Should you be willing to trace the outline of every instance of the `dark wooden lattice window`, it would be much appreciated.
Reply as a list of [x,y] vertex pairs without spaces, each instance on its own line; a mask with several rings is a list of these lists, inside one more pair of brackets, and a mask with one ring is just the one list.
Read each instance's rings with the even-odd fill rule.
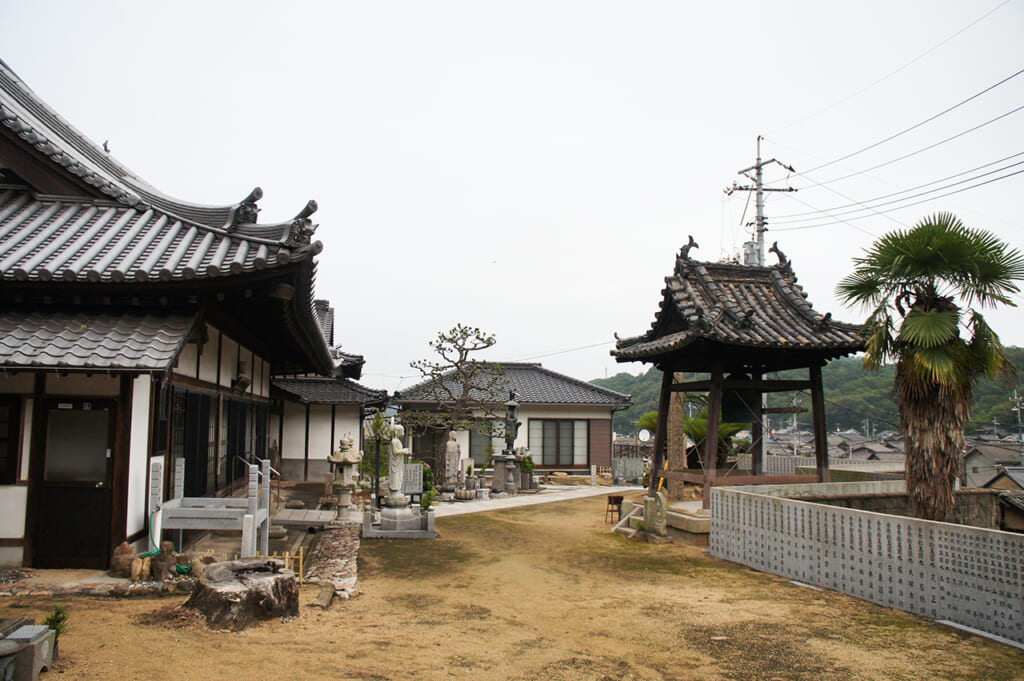
[[15,484],[18,478],[20,417],[20,399],[5,399],[0,401],[0,484]]

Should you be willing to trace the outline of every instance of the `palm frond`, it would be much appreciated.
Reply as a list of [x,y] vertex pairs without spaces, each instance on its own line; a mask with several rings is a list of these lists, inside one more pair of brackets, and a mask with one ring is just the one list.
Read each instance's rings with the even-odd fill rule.
[[887,306],[883,306],[875,310],[862,327],[867,337],[864,364],[865,368],[874,371],[879,369],[889,357],[894,356],[895,342],[893,336],[893,322]]
[[914,308],[906,316],[902,322],[898,336],[898,341],[923,348],[930,348],[949,343],[958,337],[959,317],[959,310],[943,310]]
[[938,347],[923,348],[915,347],[907,349],[905,353],[911,361],[912,370],[918,376],[929,381],[943,385],[951,385],[956,383],[961,373],[956,360],[956,352],[954,347],[949,345],[936,346]]

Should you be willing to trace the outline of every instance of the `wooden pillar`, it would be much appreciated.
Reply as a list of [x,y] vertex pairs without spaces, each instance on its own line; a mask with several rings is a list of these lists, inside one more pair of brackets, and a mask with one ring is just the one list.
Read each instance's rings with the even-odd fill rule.
[[816,463],[820,482],[830,482],[828,448],[822,375],[820,366],[813,366],[809,369],[811,388],[812,407],[813,413],[812,418],[814,437]]
[[[751,429],[751,473],[755,476],[764,475],[765,453],[765,444],[764,440],[767,429],[764,424],[765,416],[765,398],[766,394],[762,392],[758,396],[757,405],[750,405],[756,416]],[[751,378],[755,381],[760,381],[764,379],[763,366],[755,365]]]
[[303,478],[304,482],[309,480],[309,448],[310,426],[310,405],[307,403],[305,411],[304,449]]
[[[751,423],[751,444],[750,448],[751,466],[751,475],[756,476],[763,475],[764,462],[763,455],[763,425],[762,427],[763,413]],[[758,412],[762,411],[760,403],[757,407]]]
[[655,438],[649,487],[648,494],[653,496],[657,489],[657,482],[665,457],[665,451],[667,447],[667,425],[671,394],[671,389],[674,378],[674,371],[666,366],[663,370],[663,377],[659,404],[657,428]]
[[719,433],[719,426],[721,410],[723,373],[721,368],[715,367],[712,371],[711,383],[708,401],[708,412],[705,442],[704,471],[703,502],[702,506],[706,509],[710,508],[711,487],[715,484],[717,477],[717,460]]

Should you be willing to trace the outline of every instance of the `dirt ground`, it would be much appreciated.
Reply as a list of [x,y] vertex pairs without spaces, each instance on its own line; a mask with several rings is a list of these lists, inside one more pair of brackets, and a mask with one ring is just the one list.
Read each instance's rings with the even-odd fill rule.
[[[804,587],[711,558],[702,550],[687,546],[638,544],[606,531],[603,497],[437,520],[438,541],[366,540],[359,561],[362,595],[324,611],[309,606],[319,591],[314,585],[303,586],[300,617],[291,620],[267,622],[236,634],[208,631],[200,618],[174,607],[185,599],[143,600],[66,599],[71,611],[70,630],[61,640],[59,664],[42,679],[145,679],[156,681],[239,679],[481,680],[773,680],[1024,679],[1024,652],[836,593]],[[0,600],[0,617],[33,616],[39,621],[52,606],[52,599],[22,597]]]

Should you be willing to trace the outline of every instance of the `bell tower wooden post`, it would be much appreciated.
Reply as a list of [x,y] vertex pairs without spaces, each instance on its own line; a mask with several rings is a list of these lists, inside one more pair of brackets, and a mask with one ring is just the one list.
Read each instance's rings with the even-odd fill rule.
[[711,488],[717,480],[719,427],[722,401],[723,383],[723,372],[721,367],[713,367],[711,375],[711,381],[708,402],[708,411],[705,441],[704,472],[703,500],[702,507],[706,509],[710,508]]
[[822,374],[820,364],[809,367],[813,416],[813,426],[816,463],[820,482],[830,482],[828,449]]
[[667,426],[674,373],[669,367],[662,367],[663,377],[658,412],[657,430],[656,430],[648,495],[652,497],[656,493],[659,475],[663,462],[668,460],[665,454],[667,447]]

